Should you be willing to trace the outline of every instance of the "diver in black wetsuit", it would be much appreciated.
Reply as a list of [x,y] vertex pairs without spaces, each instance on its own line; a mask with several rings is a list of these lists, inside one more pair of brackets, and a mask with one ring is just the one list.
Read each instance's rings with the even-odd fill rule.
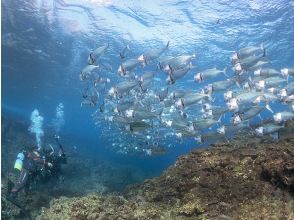
[[31,146],[27,151],[23,151],[24,158],[23,159],[23,164],[18,171],[18,176],[16,181],[12,181],[9,177],[8,184],[8,197],[10,200],[14,200],[17,196],[18,192],[24,189],[27,194],[31,184],[35,179],[39,173],[41,169],[45,166],[50,167],[52,167],[52,163],[46,160],[46,158],[42,157],[41,156],[39,150],[36,146]]
[[55,139],[57,144],[59,148],[59,150],[57,154],[55,154],[54,149],[50,144],[50,147],[44,148],[44,155],[47,161],[53,165],[51,166],[49,166],[45,165],[45,170],[44,170],[42,178],[44,182],[48,182],[51,179],[60,180],[60,179],[62,176],[62,172],[61,165],[67,163],[67,158],[63,148],[59,141],[59,136],[55,136]]

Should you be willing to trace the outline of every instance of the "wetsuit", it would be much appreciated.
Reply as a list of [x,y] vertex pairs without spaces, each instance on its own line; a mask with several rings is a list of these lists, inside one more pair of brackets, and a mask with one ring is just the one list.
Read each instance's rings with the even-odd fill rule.
[[47,162],[45,159],[41,158],[38,152],[33,151],[31,152],[27,152],[23,163],[23,167],[16,182],[14,184],[9,194],[13,198],[17,196],[17,193],[21,190],[25,188],[26,192],[28,191],[31,182],[33,181],[37,174],[41,169]]
[[67,162],[67,158],[62,146],[59,142],[58,139],[55,139],[58,145],[60,150],[59,150],[58,154],[54,154],[53,152],[50,154],[48,154],[44,157],[46,157],[46,161],[52,164],[52,166],[51,167],[45,166],[46,174],[45,178],[44,179],[46,183],[51,177],[57,178],[58,180],[62,173],[61,166],[62,164],[66,164]]
[[46,157],[46,160],[52,164],[52,167],[50,167],[46,166],[48,178],[49,176],[59,178],[62,173],[61,169],[61,165],[67,163],[67,159],[65,154],[62,151],[57,154],[59,155],[53,154],[51,155]]

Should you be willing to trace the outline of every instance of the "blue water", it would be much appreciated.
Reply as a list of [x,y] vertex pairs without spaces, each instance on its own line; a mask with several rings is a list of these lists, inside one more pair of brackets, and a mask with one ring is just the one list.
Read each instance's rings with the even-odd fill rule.
[[[188,140],[171,149],[166,155],[153,157],[119,156],[110,150],[111,141],[101,138],[100,133],[104,126],[95,126],[91,114],[94,110],[87,107],[81,108],[80,103],[83,86],[79,79],[79,73],[86,63],[89,51],[106,43],[110,43],[110,49],[107,55],[107,62],[111,64],[115,72],[120,64],[118,54],[126,44],[130,43],[132,49],[131,54],[136,55],[141,54],[149,49],[163,45],[170,40],[170,50],[173,55],[197,53],[197,57],[194,63],[197,70],[216,67],[220,69],[231,66],[229,58],[233,51],[249,45],[257,45],[264,43],[273,66],[278,69],[294,66],[294,1],[281,0],[271,1],[264,0],[238,1],[174,1],[170,0],[156,1],[145,1],[87,0],[83,1],[73,0],[2,0],[2,75],[2,94],[1,107],[3,115],[8,114],[20,117],[30,123],[30,114],[36,107],[44,118],[44,126],[49,125],[55,113],[55,108],[61,101],[64,105],[65,123],[61,130],[61,136],[65,136],[78,146],[86,155],[88,151],[90,156],[105,157],[112,161],[136,166],[146,170],[152,170],[156,176],[166,167],[174,162],[177,156],[189,151],[196,146],[195,142]],[[201,86],[190,82],[187,86],[195,89]],[[274,106],[275,110],[279,110],[279,106]],[[186,81],[181,82],[184,86]]]

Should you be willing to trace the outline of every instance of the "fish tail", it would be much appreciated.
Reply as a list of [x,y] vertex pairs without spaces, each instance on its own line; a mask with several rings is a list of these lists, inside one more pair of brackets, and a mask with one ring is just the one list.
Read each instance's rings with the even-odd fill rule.
[[217,122],[217,123],[221,123],[222,116],[221,114]]
[[166,49],[168,49],[170,41],[168,41],[166,47]]
[[266,57],[266,49],[264,45],[264,43],[262,43],[260,47],[261,47],[261,49],[263,52],[263,57]]
[[234,77],[233,79],[238,87],[239,88],[241,88],[239,77]]
[[169,74],[172,74],[173,70],[172,66],[169,64],[168,63]]
[[119,55],[121,59],[124,59],[125,57],[121,52]]

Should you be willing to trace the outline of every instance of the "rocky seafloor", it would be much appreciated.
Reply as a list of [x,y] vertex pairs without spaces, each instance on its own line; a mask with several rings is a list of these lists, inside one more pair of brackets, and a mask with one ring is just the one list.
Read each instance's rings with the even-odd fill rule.
[[103,196],[96,194],[92,194],[82,197],[67,198],[63,197],[50,201],[50,208],[43,208],[37,219],[163,219],[294,219],[294,139],[285,139],[273,144],[265,143],[246,143],[246,145],[220,144],[207,149],[198,149],[178,159],[175,164],[168,169],[159,177],[147,180],[142,184],[128,187],[123,195]]
[[[159,177],[145,180],[142,184],[128,186],[123,193],[107,193],[103,194],[93,191],[84,195],[64,194],[59,197],[51,197],[51,202],[46,198],[40,197],[40,193],[36,193],[31,205],[38,204],[38,210],[34,211],[33,218],[46,220],[69,219],[83,220],[88,219],[131,219],[225,219],[294,219],[294,136],[292,130],[286,137],[276,142],[251,136],[243,137],[230,141],[230,143],[216,144],[208,148],[196,149],[188,154],[181,157]],[[4,210],[8,211],[8,203],[2,198],[2,218]],[[18,213],[18,217],[24,217],[23,213]]]

